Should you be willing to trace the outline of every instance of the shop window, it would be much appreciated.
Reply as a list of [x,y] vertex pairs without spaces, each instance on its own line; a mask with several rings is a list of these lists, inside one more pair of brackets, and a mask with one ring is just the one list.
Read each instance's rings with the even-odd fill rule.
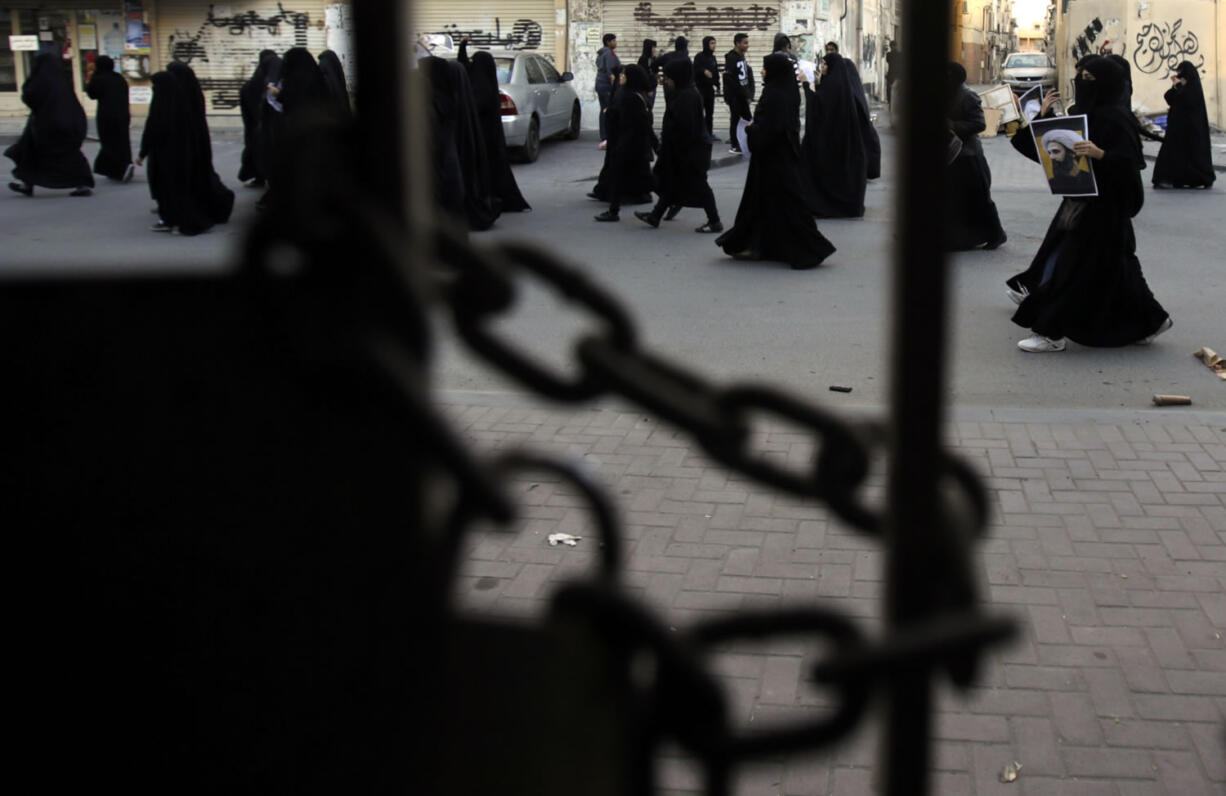
[[9,46],[9,35],[13,32],[12,25],[12,12],[7,9],[0,9],[0,92],[13,92],[17,90],[17,83],[15,57]]

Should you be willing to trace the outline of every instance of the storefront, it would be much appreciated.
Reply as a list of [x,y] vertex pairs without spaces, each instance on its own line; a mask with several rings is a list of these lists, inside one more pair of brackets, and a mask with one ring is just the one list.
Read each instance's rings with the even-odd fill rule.
[[147,67],[151,42],[148,22],[140,1],[57,0],[53,2],[31,2],[0,8],[0,114],[25,114],[27,110],[20,100],[20,88],[31,68],[34,58],[42,52],[49,52],[57,56],[83,103],[90,108],[84,90],[93,73],[97,57],[109,55],[136,85],[148,77]]

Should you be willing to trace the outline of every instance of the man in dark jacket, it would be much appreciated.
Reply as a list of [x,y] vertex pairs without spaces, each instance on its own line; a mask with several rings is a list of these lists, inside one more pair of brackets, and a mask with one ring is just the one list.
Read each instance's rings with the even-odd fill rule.
[[616,35],[608,32],[602,37],[603,45],[597,52],[596,61],[597,72],[595,82],[595,89],[600,107],[599,128],[602,150],[606,145],[607,134],[605,116],[613,90],[614,73],[620,71],[620,61],[615,52],[617,46]]
[[723,230],[713,193],[707,181],[711,145],[706,135],[701,98],[693,84],[693,68],[688,59],[674,59],[664,67],[665,88],[673,95],[666,108],[663,122],[661,147],[654,171],[659,200],[651,212],[635,212],[636,217],[653,227],[658,227],[666,209],[685,207],[702,207],[707,215],[707,223],[695,230],[701,233],[715,233]]
[[713,121],[715,97],[719,83],[719,66],[715,55],[716,39],[712,36],[705,36],[702,41],[702,51],[694,57],[694,73],[695,83],[703,100],[707,133],[713,144],[718,139],[713,136]]
[[754,77],[746,59],[746,55],[749,45],[748,34],[738,32],[734,37],[734,48],[726,54],[723,78],[724,84],[724,100],[730,109],[730,127],[729,136],[730,152],[740,153],[737,137],[737,128],[740,120],[750,121],[752,117],[750,106],[755,94]]

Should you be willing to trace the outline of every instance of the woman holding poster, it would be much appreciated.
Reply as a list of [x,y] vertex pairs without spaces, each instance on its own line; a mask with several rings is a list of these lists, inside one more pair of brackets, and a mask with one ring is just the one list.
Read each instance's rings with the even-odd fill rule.
[[[1061,134],[1046,142],[1048,135],[1024,129],[1011,139],[1016,150],[1036,162],[1062,162],[1069,156],[1061,152],[1059,161],[1052,154],[1056,146],[1067,147],[1076,160],[1087,158],[1092,164],[1098,194],[1094,196],[1065,196],[1029,269],[1007,281],[1010,297],[1020,305],[1012,321],[1032,331],[1032,336],[1017,343],[1024,352],[1063,352],[1067,339],[1089,346],[1116,346],[1149,342],[1172,326],[1171,318],[1150,292],[1135,252],[1135,237],[1131,220],[1141,209],[1145,195],[1139,174],[1145,164],[1135,123],[1117,101],[1126,87],[1126,75],[1119,65],[1097,55],[1079,62],[1075,111],[1086,116],[1086,135],[1077,140]],[[1040,118],[1051,118],[1051,107],[1059,98],[1054,91],[1044,98]]]

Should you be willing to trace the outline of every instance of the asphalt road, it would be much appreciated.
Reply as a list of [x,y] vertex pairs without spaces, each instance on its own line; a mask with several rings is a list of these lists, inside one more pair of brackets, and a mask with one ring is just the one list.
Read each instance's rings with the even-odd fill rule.
[[[622,297],[632,309],[645,343],[717,380],[762,379],[791,388],[830,405],[882,406],[888,391],[889,301],[894,135],[883,129],[883,178],[870,183],[865,219],[821,221],[820,229],[839,249],[819,270],[797,272],[779,264],[734,262],[713,245],[713,237],[692,231],[704,220],[700,210],[688,210],[656,231],[635,220],[627,207],[619,224],[596,224],[591,217],[604,207],[585,198],[602,157],[589,133],[576,142],[547,142],[538,163],[514,167],[518,181],[534,212],[502,216],[493,230],[473,235],[478,242],[518,239],[547,243]],[[1226,410],[1226,388],[1191,353],[1206,345],[1226,354],[1226,270],[1222,266],[1226,196],[1221,188],[1206,192],[1150,192],[1136,224],[1139,255],[1152,290],[1174,317],[1175,327],[1151,346],[1096,350],[1071,344],[1062,354],[1025,354],[1014,343],[1028,334],[1009,321],[1013,306],[1004,295],[1004,280],[1030,262],[1056,206],[1032,163],[1018,156],[1003,137],[984,140],[994,175],[993,192],[1010,239],[999,251],[961,253],[954,260],[950,401],[961,407],[1144,409],[1156,392],[1189,395],[1199,410]],[[151,203],[141,174],[129,185],[101,183],[92,198],[69,198],[66,192],[37,191],[33,200],[6,191],[0,198],[0,270],[48,273],[213,271],[228,267],[259,192],[236,185],[240,138],[230,132],[214,136],[217,171],[238,192],[233,221],[195,239],[149,232]],[[567,360],[570,342],[586,321],[543,292],[529,288],[519,311],[504,326],[523,344],[562,364]],[[435,385],[448,390],[524,391],[467,355],[440,325]],[[711,179],[725,223],[734,217],[747,167],[739,164],[712,170]],[[850,386],[851,393],[828,392],[831,385]],[[1177,407],[1152,411],[1177,414]]]

